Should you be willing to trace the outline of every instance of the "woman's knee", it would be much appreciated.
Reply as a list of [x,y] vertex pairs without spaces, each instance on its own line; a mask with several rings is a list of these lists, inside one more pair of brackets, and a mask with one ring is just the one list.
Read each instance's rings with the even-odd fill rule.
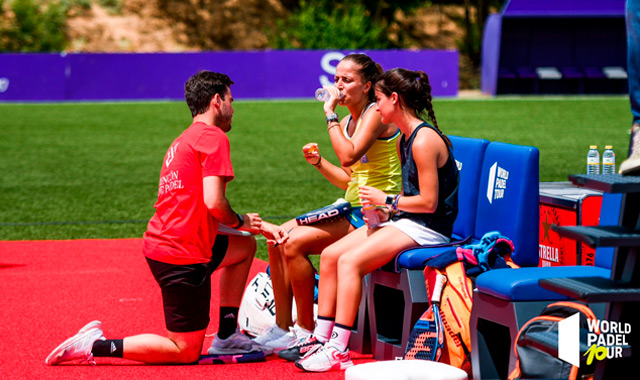
[[359,274],[362,270],[362,263],[359,257],[360,255],[348,252],[341,255],[337,260],[336,264],[338,272],[343,272],[346,274]]
[[309,244],[313,241],[308,234],[293,233],[289,235],[289,238],[283,247],[284,258],[288,261],[302,257],[307,257],[307,248]]
[[337,265],[342,253],[336,249],[333,249],[331,245],[322,251],[320,258],[320,267],[322,272],[324,268],[335,268]]

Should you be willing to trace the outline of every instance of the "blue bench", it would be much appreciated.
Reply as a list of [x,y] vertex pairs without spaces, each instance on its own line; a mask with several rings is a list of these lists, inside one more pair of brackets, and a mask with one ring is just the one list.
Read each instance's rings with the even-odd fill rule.
[[[538,264],[539,186],[539,153],[537,148],[475,139],[468,139],[451,136],[456,160],[460,162],[459,214],[454,227],[454,233],[458,238],[470,236],[477,242],[486,232],[497,230],[512,239],[516,247],[513,258],[518,265],[533,266]],[[366,292],[374,358],[384,360],[402,356],[412,327],[428,305],[423,273],[424,260],[451,247],[424,248],[420,247],[399,253],[391,270],[378,270],[371,274]]]
[[[520,327],[531,318],[539,314],[544,307],[553,302],[567,299],[567,297],[540,287],[538,281],[546,278],[569,277],[591,277],[596,276],[610,278],[613,255],[613,248],[597,248],[594,266],[535,267],[514,269],[499,269],[480,274],[477,279],[470,322],[472,362],[474,378],[505,378],[515,368],[516,360],[513,348]],[[600,219],[600,225],[618,225],[621,207],[622,195],[604,193]]]

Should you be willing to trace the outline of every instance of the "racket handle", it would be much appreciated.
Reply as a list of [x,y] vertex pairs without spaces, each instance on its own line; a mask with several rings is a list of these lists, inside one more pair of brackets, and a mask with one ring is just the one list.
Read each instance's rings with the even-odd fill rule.
[[441,274],[437,274],[434,288],[433,293],[431,299],[431,303],[440,303],[441,296],[442,292],[442,290],[446,281],[446,276]]

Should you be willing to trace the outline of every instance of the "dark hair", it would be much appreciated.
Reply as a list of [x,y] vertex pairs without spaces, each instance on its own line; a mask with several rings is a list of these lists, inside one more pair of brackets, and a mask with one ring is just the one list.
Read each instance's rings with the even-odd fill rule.
[[211,99],[218,93],[223,100],[229,88],[234,83],[227,75],[219,73],[203,70],[194,75],[189,78],[184,87],[186,101],[193,118],[197,115],[202,114],[208,111]]
[[360,69],[356,72],[364,79],[364,83],[371,81],[371,87],[368,94],[369,101],[375,101],[375,95],[374,86],[379,77],[383,72],[382,67],[368,56],[364,54],[353,53],[346,56],[341,59],[341,61],[349,60],[359,65]]
[[443,134],[438,125],[432,103],[431,87],[429,81],[428,75],[422,71],[416,71],[400,68],[396,68],[384,72],[378,79],[374,88],[389,97],[394,92],[398,94],[403,105],[410,108],[416,112],[416,116],[425,121],[429,120],[438,131],[440,131],[444,139],[449,146],[452,146],[448,138]]

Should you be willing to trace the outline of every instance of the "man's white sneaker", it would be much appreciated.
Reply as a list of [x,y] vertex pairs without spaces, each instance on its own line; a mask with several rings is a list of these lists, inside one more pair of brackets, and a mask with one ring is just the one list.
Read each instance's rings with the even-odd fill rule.
[[262,351],[265,355],[269,355],[273,353],[273,350],[267,347],[259,345],[238,330],[236,332],[224,340],[219,338],[217,333],[214,335],[214,339],[211,346],[208,350],[208,354],[213,355],[242,354],[252,352]]
[[101,328],[101,322],[97,321],[92,321],[80,329],[77,334],[69,338],[62,343],[51,352],[44,362],[49,365],[56,365],[68,361],[76,360],[87,361],[92,364],[96,364],[93,359],[92,348],[96,340],[105,340]]
[[341,351],[329,344],[325,344],[324,346],[295,362],[296,367],[311,372],[326,372],[332,370],[343,370],[349,367],[353,366],[348,349],[344,352]]
[[272,348],[276,352],[289,348],[289,346],[301,339],[311,335],[311,331],[304,329],[297,324],[289,328],[289,332],[277,339],[266,343],[265,346]]
[[285,335],[288,331],[281,328],[278,325],[274,324],[263,332],[262,334],[253,339],[254,342],[262,346],[269,342],[277,339]]
[[626,175],[636,175],[640,169],[640,124],[634,123],[632,127],[631,133],[630,144],[629,157],[620,164],[619,170],[619,174]]

